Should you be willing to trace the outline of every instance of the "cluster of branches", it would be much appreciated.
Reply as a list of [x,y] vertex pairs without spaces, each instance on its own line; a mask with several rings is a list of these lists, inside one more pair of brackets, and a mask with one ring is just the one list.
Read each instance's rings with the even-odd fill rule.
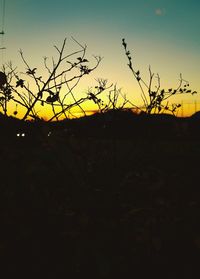
[[[17,68],[13,67],[12,63],[9,63],[3,66],[3,70],[0,73],[0,106],[4,114],[7,115],[8,102],[14,101],[16,105],[15,116],[17,113],[17,104],[26,110],[22,119],[25,120],[28,118],[38,119],[39,115],[36,109],[38,104],[43,107],[46,106],[51,106],[53,116],[47,121],[58,120],[63,114],[66,118],[68,113],[70,113],[71,109],[78,106],[84,113],[84,111],[81,106],[85,101],[89,99],[89,95],[84,97],[76,96],[74,91],[83,77],[90,74],[92,72],[98,67],[102,59],[100,56],[94,56],[95,61],[94,66],[89,67],[89,62],[86,56],[87,45],[82,45],[74,39],[72,40],[79,46],[79,50],[69,54],[65,55],[66,42],[66,38],[60,48],[55,46],[58,56],[56,60],[53,57],[50,65],[47,57],[44,57],[44,67],[48,76],[44,79],[44,75],[40,75],[36,67],[31,67],[25,58],[23,53],[20,49],[20,55],[26,68],[26,72],[18,73]],[[104,85],[100,80],[93,93],[96,99],[100,93],[106,89]]]
[[[181,104],[173,103],[169,105],[169,98],[175,95],[182,94],[192,94],[192,95],[197,93],[196,91],[192,91],[189,87],[189,82],[183,79],[181,73],[180,76],[179,83],[176,88],[163,89],[161,86],[161,80],[159,74],[155,75],[151,72],[151,68],[149,65],[149,82],[144,81],[139,70],[135,69],[133,66],[131,53],[127,48],[127,44],[123,38],[122,40],[122,44],[124,48],[126,56],[128,60],[128,66],[138,84],[141,91],[141,96],[143,103],[143,111],[148,114],[155,113],[162,113],[165,111],[172,112],[170,113],[175,114],[176,110],[181,107]],[[155,77],[157,85],[153,87],[153,83]],[[133,106],[138,108],[134,103]]]
[[[98,95],[98,97],[93,94],[89,88],[88,92],[89,100],[92,100],[94,104],[95,104],[97,108],[96,111],[98,111],[100,113],[104,113],[110,110],[122,110],[126,108],[126,105],[130,103],[128,99],[127,98],[126,94],[123,94],[121,88],[118,88],[116,84],[115,85],[111,84],[110,86],[107,86],[107,82],[109,82],[105,79],[98,79],[97,81],[98,83],[103,85],[103,87],[107,89],[106,92],[107,93],[103,100],[101,96],[99,97]],[[97,86],[94,88],[98,88]]]
[[[28,118],[39,119],[38,104],[42,108],[45,106],[50,106],[52,111],[52,115],[47,121],[58,120],[62,116],[67,118],[69,114],[72,114],[72,109],[78,107],[84,115],[87,115],[82,105],[87,101],[91,101],[96,105],[97,109],[100,113],[104,113],[110,110],[124,109],[128,105],[144,111],[149,114],[152,113],[160,113],[165,111],[169,111],[174,114],[181,104],[169,104],[169,98],[174,95],[183,94],[194,94],[198,92],[189,89],[189,83],[180,76],[180,80],[178,86],[174,89],[170,88],[166,90],[161,87],[160,75],[154,75],[149,66],[149,83],[145,82],[141,75],[140,71],[133,67],[132,58],[130,52],[127,48],[127,44],[123,38],[122,42],[128,62],[128,66],[137,82],[141,91],[141,96],[143,103],[143,109],[137,106],[127,99],[126,95],[121,93],[121,89],[118,89],[116,85],[107,85],[107,80],[101,79],[97,79],[97,85],[93,88],[89,88],[85,97],[80,97],[80,94],[76,94],[75,90],[82,78],[95,70],[99,65],[102,59],[100,56],[94,56],[95,63],[91,68],[86,57],[87,46],[81,44],[72,38],[74,42],[78,45],[79,49],[69,54],[65,54],[66,42],[66,38],[59,49],[56,45],[57,56],[56,61],[53,57],[50,64],[47,57],[44,57],[44,68],[46,72],[46,78],[42,75],[40,75],[38,69],[29,65],[20,49],[20,55],[26,69],[25,72],[19,72],[13,66],[11,62],[3,66],[3,70],[0,73],[0,108],[6,116],[8,112],[8,103],[14,102],[16,108],[13,115],[17,115],[19,106],[23,107],[25,112],[22,118],[24,121]],[[102,100],[101,92],[107,92],[106,99]],[[156,86],[153,86],[154,82],[154,78],[156,78]]]

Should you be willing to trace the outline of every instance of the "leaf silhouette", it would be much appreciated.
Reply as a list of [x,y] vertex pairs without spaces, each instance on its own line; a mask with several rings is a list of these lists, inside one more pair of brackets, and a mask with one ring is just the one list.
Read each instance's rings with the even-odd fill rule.
[[24,86],[24,80],[21,79],[16,82],[16,87],[19,87],[19,85],[22,89]]
[[53,103],[54,102],[58,100],[58,93],[55,94],[55,95],[51,97]]
[[46,100],[47,103],[52,103],[52,97],[50,96],[48,96]]
[[127,46],[127,45],[124,38],[122,40],[122,44],[126,50]]
[[32,70],[30,69],[28,69],[26,73],[30,75],[34,75],[36,71],[37,68],[33,68]]
[[58,100],[59,94],[59,92],[56,93],[56,94],[52,96],[48,96],[46,100],[47,103],[53,103]]
[[4,88],[3,87],[7,82],[7,78],[5,74],[6,73],[0,72],[0,89]]

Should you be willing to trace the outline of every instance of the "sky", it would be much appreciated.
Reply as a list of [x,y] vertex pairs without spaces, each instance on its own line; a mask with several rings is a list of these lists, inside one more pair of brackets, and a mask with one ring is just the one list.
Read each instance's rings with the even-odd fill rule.
[[[6,0],[6,9],[4,25],[4,34],[1,44],[6,47],[1,56],[1,64],[11,60],[14,66],[23,67],[20,58],[19,49],[23,50],[24,55],[33,67],[43,66],[43,56],[49,57],[56,56],[54,45],[61,46],[64,38],[67,38],[67,46],[70,50],[76,47],[71,40],[71,35],[82,44],[87,44],[87,56],[91,62],[94,55],[99,55],[104,58],[98,68],[92,73],[91,77],[86,78],[81,85],[81,91],[86,91],[88,87],[93,86],[96,78],[106,78],[111,83],[117,84],[132,102],[140,104],[141,100],[139,89],[127,65],[127,60],[122,46],[121,39],[125,38],[132,55],[135,67],[140,71],[145,80],[149,79],[148,72],[149,65],[155,74],[159,73],[163,88],[176,87],[181,72],[184,79],[188,80],[192,89],[198,91],[199,95],[181,96],[176,101],[194,104],[200,102],[200,21],[199,13],[200,9],[200,1],[194,0],[125,0],[121,1],[107,0],[96,1],[88,0],[17,0]],[[189,106],[185,105],[184,114],[190,113]],[[0,13],[0,23],[3,17]]]

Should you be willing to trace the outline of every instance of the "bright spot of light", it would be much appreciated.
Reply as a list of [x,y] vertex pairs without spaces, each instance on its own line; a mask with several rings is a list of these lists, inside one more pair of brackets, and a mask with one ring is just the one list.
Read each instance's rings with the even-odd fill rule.
[[16,133],[17,137],[25,137],[25,133],[17,133],[17,135]]
[[159,8],[158,7],[155,11],[155,13],[157,16],[161,16],[165,15],[165,9]]

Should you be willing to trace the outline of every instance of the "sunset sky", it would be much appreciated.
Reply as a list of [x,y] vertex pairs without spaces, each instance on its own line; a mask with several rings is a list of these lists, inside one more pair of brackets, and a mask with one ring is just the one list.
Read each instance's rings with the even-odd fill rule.
[[[200,2],[196,0],[126,0],[122,1],[106,0],[97,1],[87,0],[15,0],[6,0],[5,24],[4,28],[5,34],[1,43],[6,49],[1,56],[1,64],[11,60],[13,64],[22,67],[18,50],[22,49],[30,64],[34,67],[42,66],[44,56],[56,56],[54,45],[60,46],[66,36],[69,40],[69,45],[71,35],[83,44],[87,44],[88,48],[87,57],[92,61],[92,55],[101,55],[103,59],[98,69],[90,77],[81,84],[83,92],[94,83],[94,78],[106,78],[111,83],[116,83],[128,97],[136,103],[140,101],[139,89],[127,66],[127,62],[121,42],[122,38],[126,39],[135,64],[140,71],[144,79],[148,80],[148,68],[150,64],[153,71],[161,76],[162,87],[167,88],[174,87],[178,84],[179,74],[182,73],[183,77],[189,81],[192,89],[198,91],[200,95]],[[191,103],[200,102],[200,97],[195,96],[180,96],[179,102]],[[0,15],[0,22],[2,22],[2,15]]]

